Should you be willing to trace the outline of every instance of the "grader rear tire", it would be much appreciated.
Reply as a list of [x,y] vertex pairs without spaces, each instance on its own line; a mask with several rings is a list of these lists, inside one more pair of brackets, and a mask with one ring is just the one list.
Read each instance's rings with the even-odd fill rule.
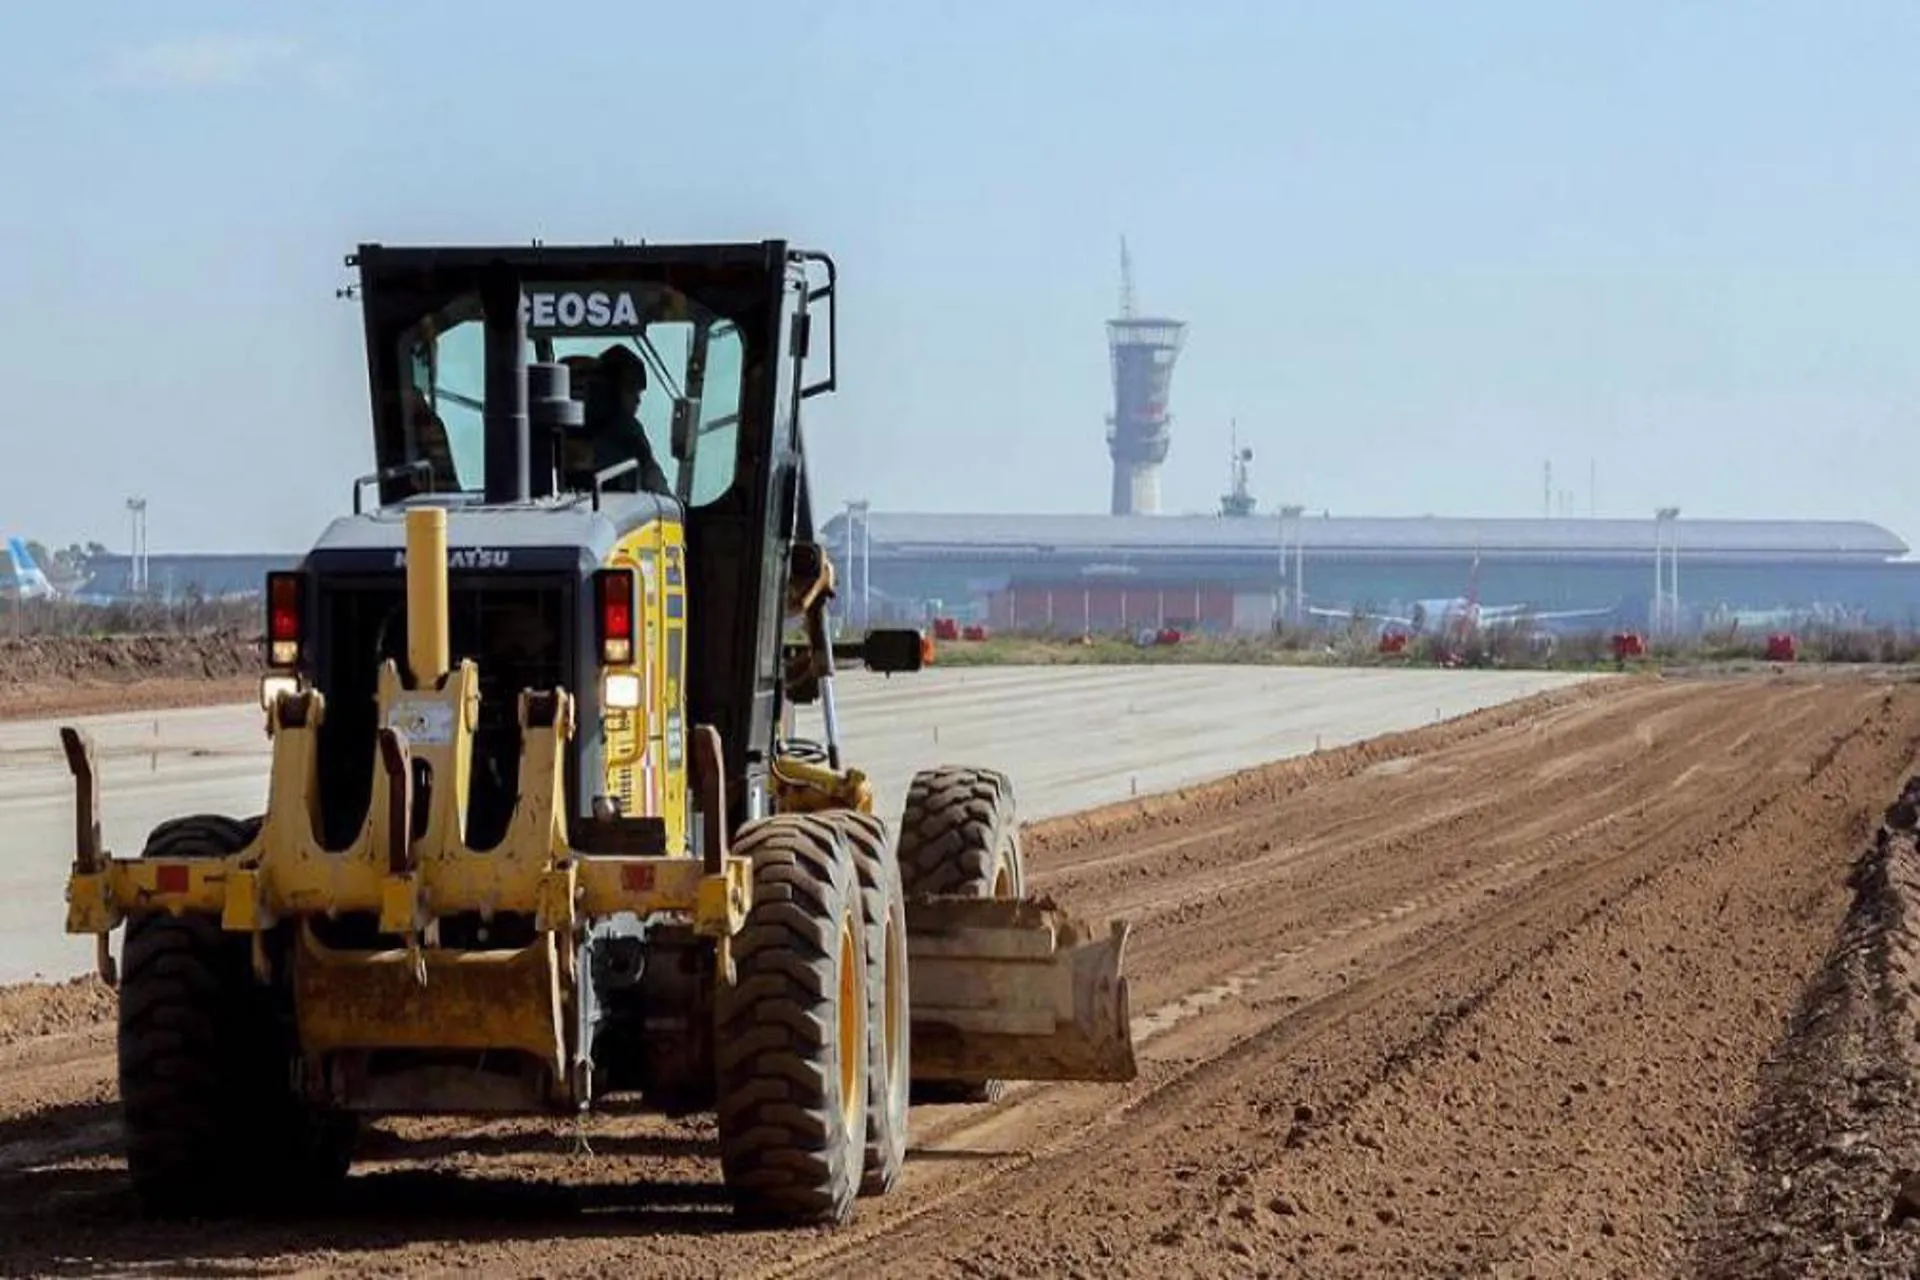
[[[292,1074],[295,1051],[289,1010],[281,993],[255,980],[247,937],[225,934],[215,917],[141,916],[128,924],[119,1003],[118,1072],[131,1178],[142,1207],[160,1216],[267,1207],[309,1199],[340,1180],[350,1163],[356,1127],[352,1119],[311,1108],[294,1091]],[[206,815],[171,820],[153,830],[143,858],[221,858],[243,849],[258,831],[258,822]]]
[[[1017,898],[1025,895],[1025,876],[1012,782],[1005,774],[991,769],[950,766],[921,772],[912,779],[905,804],[898,854],[906,893],[910,896],[936,894],[988,898]],[[995,1102],[1005,1093],[1004,1081],[966,1082],[914,1076],[911,1099],[921,1103]]]
[[828,810],[815,815],[840,827],[855,858],[864,903],[869,1026],[867,1132],[860,1195],[878,1197],[896,1186],[904,1165],[908,1137],[911,1049],[905,906],[899,867],[883,819],[853,810]]
[[734,842],[734,852],[752,860],[753,904],[732,949],[737,979],[717,997],[715,1037],[718,1122],[724,1178],[738,1214],[775,1225],[838,1224],[850,1218],[861,1181],[867,1125],[868,994],[864,913],[855,858],[838,826],[799,815],[777,815],[749,824]]

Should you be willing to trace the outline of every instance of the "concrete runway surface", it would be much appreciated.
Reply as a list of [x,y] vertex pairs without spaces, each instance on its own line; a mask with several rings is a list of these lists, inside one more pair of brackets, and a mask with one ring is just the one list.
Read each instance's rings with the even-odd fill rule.
[[[878,789],[881,813],[894,820],[913,772],[945,762],[1000,767],[1014,776],[1022,817],[1041,818],[1184,785],[1245,767],[1418,726],[1589,678],[1542,672],[1315,670],[1282,667],[1133,667],[940,669],[890,680],[862,673],[843,675],[837,684],[842,732],[851,761],[868,771]],[[264,804],[268,746],[257,707],[239,706],[76,718],[95,738],[103,775],[103,828],[108,847],[125,857],[136,853],[148,830],[166,817],[193,812],[256,813]],[[92,940],[62,933],[64,881],[72,853],[71,787],[58,744],[56,720],[0,724],[0,983],[72,976],[92,968]],[[803,715],[802,731],[818,736],[818,709]]]

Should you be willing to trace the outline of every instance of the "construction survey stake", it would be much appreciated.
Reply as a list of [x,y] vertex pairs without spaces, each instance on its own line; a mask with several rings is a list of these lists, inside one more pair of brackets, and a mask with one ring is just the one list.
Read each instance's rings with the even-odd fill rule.
[[657,287],[633,283],[602,285],[577,283],[565,285],[528,284],[523,295],[522,310],[530,337],[577,335],[639,333],[644,329],[644,319],[651,319],[660,309],[656,296]]

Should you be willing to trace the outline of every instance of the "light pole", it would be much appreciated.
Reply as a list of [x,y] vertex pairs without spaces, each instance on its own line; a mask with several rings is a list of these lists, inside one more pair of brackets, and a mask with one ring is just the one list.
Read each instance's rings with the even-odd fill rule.
[[129,587],[132,594],[144,594],[147,588],[148,568],[146,533],[146,519],[147,499],[136,496],[127,498],[125,506],[130,515],[131,531],[131,550]]
[[[1305,612],[1304,599],[1304,562],[1301,538],[1300,519],[1305,509],[1303,505],[1284,505],[1279,510],[1279,573],[1281,584],[1281,603],[1283,615],[1290,612],[1296,625],[1304,625]],[[1290,577],[1286,564],[1290,546],[1294,557],[1294,567]]]
[[1683,631],[1681,601],[1678,582],[1679,564],[1679,543],[1677,523],[1680,512],[1678,507],[1666,508],[1669,532],[1668,547],[1668,571],[1669,605],[1672,631],[1676,637]]
[[[871,543],[868,516],[870,500],[850,500],[845,501],[846,519],[844,534],[844,552],[848,575],[849,616],[853,613],[852,601],[857,598],[860,605],[859,627],[870,626],[870,569]],[[856,518],[859,526],[859,540],[856,542]]]
[[1677,521],[1680,509],[1674,506],[1657,508],[1655,515],[1655,587],[1653,617],[1655,635],[1678,635],[1680,612],[1678,585],[1678,554]]
[[844,517],[840,551],[843,570],[846,576],[846,605],[842,615],[842,623],[850,628],[854,625],[854,589],[857,576],[857,561],[855,555],[855,534],[856,502],[847,499],[843,504]]

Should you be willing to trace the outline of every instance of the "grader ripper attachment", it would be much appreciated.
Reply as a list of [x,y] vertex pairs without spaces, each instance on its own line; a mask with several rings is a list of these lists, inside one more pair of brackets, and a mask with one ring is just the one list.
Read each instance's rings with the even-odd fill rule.
[[[263,814],[186,816],[159,825],[134,859],[104,852],[91,743],[62,730],[79,795],[67,930],[97,935],[102,975],[120,984],[120,1079],[133,1182],[150,1209],[185,1212],[280,1203],[321,1190],[348,1171],[359,1119],[377,1114],[571,1114],[621,1098],[664,1111],[717,1113],[724,1179],[739,1212],[780,1222],[838,1222],[901,1175],[910,1098],[992,1099],[1005,1079],[1125,1081],[1134,1077],[1121,924],[1096,929],[1027,894],[1011,780],[988,768],[940,768],[915,775],[895,832],[876,814],[867,776],[843,761],[832,684],[839,663],[911,673],[931,651],[917,631],[835,638],[832,568],[816,539],[800,423],[802,401],[835,388],[832,260],[774,243],[689,247],[362,249],[355,255],[367,344],[376,465],[297,570],[268,576],[262,697],[273,762]],[[794,736],[797,706],[820,708],[822,740]],[[108,939],[126,925],[118,966]]]

